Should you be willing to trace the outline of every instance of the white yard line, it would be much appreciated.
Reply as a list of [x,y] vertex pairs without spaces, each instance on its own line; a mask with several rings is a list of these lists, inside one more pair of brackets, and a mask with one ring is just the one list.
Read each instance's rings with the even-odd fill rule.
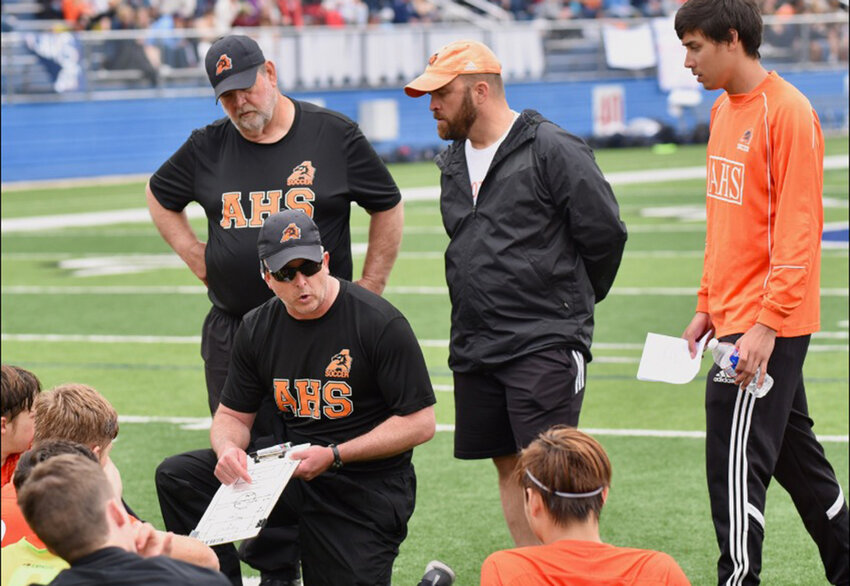
[[[122,210],[15,218],[0,220],[0,229],[3,233],[40,231],[52,228],[111,225],[109,224],[151,222],[147,208],[134,208]],[[699,179],[705,177],[705,166],[680,168],[614,172],[606,173],[606,179],[613,185],[666,182],[687,179]],[[406,188],[401,191],[405,201],[428,200],[438,199],[440,189],[436,186],[414,188]],[[850,167],[850,156],[845,154],[824,157],[824,169],[841,169]],[[106,184],[122,182],[107,178],[93,179],[67,180],[60,183],[52,182],[54,186],[84,185],[94,183]],[[203,209],[195,204],[185,209],[190,218],[204,218]],[[5,191],[11,191],[23,188],[24,183],[19,186],[5,184],[1,187]],[[145,180],[138,176],[128,176],[124,179],[130,181]],[[36,187],[35,182],[28,182],[26,187]],[[45,182],[37,186],[43,187],[52,183]]]
[[[200,336],[165,336],[143,335],[97,335],[67,334],[3,333],[0,337],[1,341],[16,342],[36,342],[59,343],[73,342],[115,344],[200,344]],[[636,351],[643,348],[642,344],[596,342],[592,347],[593,351],[604,350],[631,350]],[[848,352],[848,345],[824,344],[815,343],[809,347],[809,352]],[[598,356],[593,362],[606,363],[636,363],[637,359],[631,357],[609,356]],[[421,347],[430,348],[448,349],[449,339],[423,339],[419,341]],[[848,339],[847,332],[818,332],[813,335],[813,339]]]
[[[91,185],[116,185],[137,182],[145,182],[151,177],[147,174],[126,174],[95,177],[59,179],[32,181],[9,182],[1,184],[3,191],[13,192],[30,189],[52,188],[64,188]],[[656,171],[618,172],[606,172],[606,178],[613,184],[653,182],[667,181],[705,177],[705,170],[703,166]],[[847,168],[850,164],[847,154],[824,157],[824,169]],[[659,179],[659,174],[668,172],[670,179]]]
[[[2,294],[7,295],[152,295],[158,294],[167,295],[205,295],[207,291],[204,286],[187,286],[7,286],[2,288]],[[615,286],[608,295],[613,296],[696,296],[697,287],[619,287]],[[444,286],[390,286],[385,289],[386,294],[409,295],[448,295],[448,289]],[[821,290],[821,297],[850,297],[850,290],[839,288],[826,288]]]
[[[672,438],[682,438],[705,439],[705,432],[699,431],[673,430],[619,429],[585,428],[580,428],[585,432],[593,435],[602,436]],[[182,428],[196,430],[209,429],[212,418],[206,417],[141,416],[133,415],[123,415],[119,417],[119,424],[140,424],[161,423],[178,425]],[[822,442],[847,443],[850,439],[847,435],[821,435],[817,438]],[[437,424],[437,432],[453,432],[455,427],[451,424]]]

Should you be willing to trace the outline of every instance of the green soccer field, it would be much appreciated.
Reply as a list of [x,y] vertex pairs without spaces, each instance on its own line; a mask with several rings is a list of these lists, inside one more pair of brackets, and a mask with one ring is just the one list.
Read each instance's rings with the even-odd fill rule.
[[[2,197],[2,361],[32,369],[47,388],[65,381],[87,382],[103,393],[121,414],[121,431],[112,455],[122,473],[126,499],[141,517],[163,527],[153,485],[153,470],[163,458],[181,451],[208,447],[206,393],[199,349],[200,327],[209,306],[203,288],[161,239],[144,210],[144,183],[106,184],[93,182],[82,186],[3,190]],[[611,295],[597,308],[596,330],[580,427],[596,435],[608,451],[614,466],[613,487],[602,517],[602,539],[615,544],[664,550],[678,561],[694,584],[713,584],[716,551],[704,474],[703,377],[710,359],[706,358],[696,381],[679,386],[638,382],[634,376],[647,331],[678,336],[693,315],[704,241],[704,182],[700,178],[664,181],[664,169],[699,167],[704,163],[704,146],[696,145],[662,155],[643,148],[598,152],[597,159],[614,187],[629,234],[625,256]],[[489,552],[511,546],[498,498],[495,469],[489,461],[469,462],[452,459],[453,402],[447,356],[449,309],[441,259],[446,243],[436,199],[412,199],[406,202],[404,241],[385,296],[408,317],[422,345],[436,391],[439,431],[432,441],[414,450],[419,486],[417,508],[394,570],[394,585],[416,585],[428,560],[438,558],[456,569],[460,586],[477,584],[480,565]],[[823,249],[821,333],[814,335],[805,368],[810,411],[846,494],[850,493],[848,453],[848,248]],[[782,487],[770,487],[762,580],[771,585],[826,584],[817,552]],[[829,139],[826,154],[839,162],[825,172],[825,220],[828,225],[848,226],[848,137]],[[439,173],[430,162],[391,167],[402,190],[436,186]],[[368,216],[356,207],[352,218],[355,264],[362,262]],[[196,217],[192,225],[203,235],[206,221]]]

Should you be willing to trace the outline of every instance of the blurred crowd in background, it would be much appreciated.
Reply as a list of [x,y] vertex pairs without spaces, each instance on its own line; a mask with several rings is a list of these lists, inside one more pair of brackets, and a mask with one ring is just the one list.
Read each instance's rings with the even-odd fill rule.
[[[41,8],[39,18],[62,20],[70,28],[79,30],[207,28],[219,31],[241,26],[310,26],[317,25],[336,26],[392,23],[439,22],[441,18],[439,4],[431,0],[38,0]],[[651,17],[673,14],[684,0],[488,0],[504,9],[516,20],[548,19],[560,20],[608,18]],[[763,14],[787,16],[796,14],[827,13],[847,10],[847,3],[839,0],[761,0]]]
[[[333,27],[441,22],[441,0],[32,0],[38,8],[35,17],[52,21],[51,30],[115,30],[140,29],[163,32],[190,29],[203,32],[201,37],[153,33],[144,41],[108,41],[103,65],[105,69],[135,69],[143,72],[153,83],[161,67],[181,68],[192,67],[200,62],[209,43],[233,27],[273,26],[294,27],[324,26]],[[846,62],[848,51],[848,27],[835,24],[813,24],[804,39],[798,26],[782,24],[782,20],[798,14],[834,13],[848,10],[846,0],[761,0],[763,14],[776,16],[779,23],[766,26],[764,40],[769,52],[793,51],[807,53],[811,62]],[[457,0],[471,4],[488,2],[499,5],[515,21],[542,20],[558,23],[583,19],[655,17],[673,14],[684,0]],[[4,23],[4,30],[14,29]]]

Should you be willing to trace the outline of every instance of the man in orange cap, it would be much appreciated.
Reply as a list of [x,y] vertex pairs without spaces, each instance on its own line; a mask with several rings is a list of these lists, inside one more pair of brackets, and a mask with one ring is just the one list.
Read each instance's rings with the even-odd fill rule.
[[595,162],[589,146],[531,109],[518,113],[507,104],[499,60],[489,48],[476,41],[451,42],[431,57],[424,73],[403,88],[411,98],[428,94],[439,136],[454,143],[435,159],[441,171],[441,213],[450,241],[446,254],[446,274],[452,305],[449,365],[453,369],[456,418],[455,456],[464,459],[492,458],[498,470],[501,499],[508,526],[517,546],[537,543],[523,512],[523,490],[510,478],[519,452],[542,431],[556,424],[577,425],[585,387],[585,361],[589,360],[595,305],[607,295],[618,269],[627,236],[614,195]]

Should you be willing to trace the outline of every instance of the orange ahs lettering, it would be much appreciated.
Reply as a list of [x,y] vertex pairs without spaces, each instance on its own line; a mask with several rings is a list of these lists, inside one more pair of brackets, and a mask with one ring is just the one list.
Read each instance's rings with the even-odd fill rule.
[[243,202],[243,192],[227,192],[222,195],[222,215],[220,224],[223,229],[240,228],[260,228],[263,224],[265,217],[286,209],[291,210],[301,210],[313,219],[315,194],[312,189],[305,187],[295,187],[286,191],[285,196],[282,190],[258,191],[250,192],[248,199]]
[[311,379],[296,379],[292,381],[288,379],[274,379],[274,396],[278,409],[285,414],[305,418],[320,419],[324,417],[330,419],[340,419],[348,416],[353,412],[354,406],[351,396],[352,390],[348,383],[340,381],[328,381],[323,384],[321,380]]

